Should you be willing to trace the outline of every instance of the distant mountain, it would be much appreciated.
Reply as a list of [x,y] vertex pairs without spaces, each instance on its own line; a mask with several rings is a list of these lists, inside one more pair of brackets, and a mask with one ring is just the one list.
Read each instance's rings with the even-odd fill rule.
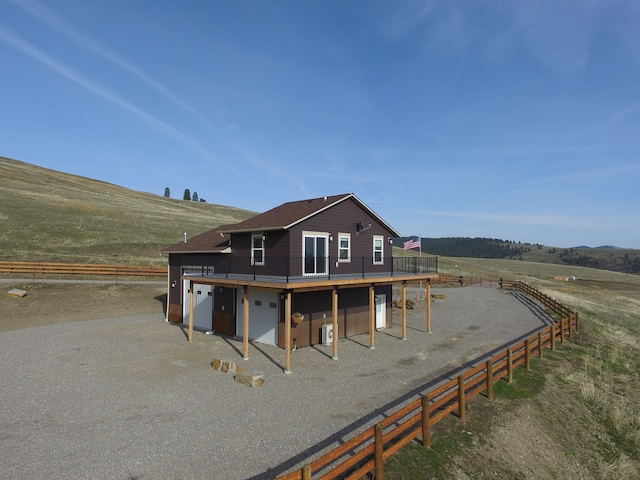
[[621,247],[618,247],[610,245],[602,245],[604,246],[592,247],[586,246],[582,246],[572,247],[575,249],[598,249],[603,250],[614,249],[618,249]]

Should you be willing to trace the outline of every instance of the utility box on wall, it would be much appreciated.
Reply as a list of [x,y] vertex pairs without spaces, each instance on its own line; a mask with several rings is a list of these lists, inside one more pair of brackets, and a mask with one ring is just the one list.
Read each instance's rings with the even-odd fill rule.
[[335,333],[337,336],[337,332],[338,331],[334,332],[333,324],[325,324],[322,328],[322,343],[325,345],[329,345],[333,343],[333,337]]

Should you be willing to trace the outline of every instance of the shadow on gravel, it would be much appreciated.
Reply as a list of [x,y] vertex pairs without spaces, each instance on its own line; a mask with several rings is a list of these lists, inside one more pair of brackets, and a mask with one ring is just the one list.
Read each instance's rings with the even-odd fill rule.
[[[309,462],[323,451],[336,443],[341,444],[345,443],[358,433],[381,419],[389,416],[400,406],[416,399],[440,384],[453,379],[466,370],[487,360],[499,353],[529,337],[545,327],[538,327],[476,358],[417,387],[346,426],[324,440],[292,457],[287,461],[264,472],[249,478],[248,480],[271,480],[287,472],[297,466],[301,468],[300,464]],[[545,326],[551,317],[543,311],[545,317],[539,316]]]
[[532,313],[546,325],[551,325],[555,323],[555,319],[551,315],[545,311],[543,306],[535,302],[522,293],[515,290],[510,290],[511,294],[521,303],[527,307]]

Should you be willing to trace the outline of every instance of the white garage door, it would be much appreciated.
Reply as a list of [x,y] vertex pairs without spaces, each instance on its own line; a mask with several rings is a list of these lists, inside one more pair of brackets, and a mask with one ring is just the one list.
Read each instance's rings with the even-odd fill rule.
[[[212,285],[208,285],[194,284],[194,328],[208,331],[212,329],[213,302]],[[189,290],[190,280],[184,280],[183,289],[183,324],[189,324],[190,308],[190,295]]]
[[[278,304],[279,292],[273,291],[251,289],[249,292],[249,339],[268,344],[277,344],[278,320]],[[244,333],[244,290],[241,288],[237,290],[236,331],[238,336],[242,337]]]

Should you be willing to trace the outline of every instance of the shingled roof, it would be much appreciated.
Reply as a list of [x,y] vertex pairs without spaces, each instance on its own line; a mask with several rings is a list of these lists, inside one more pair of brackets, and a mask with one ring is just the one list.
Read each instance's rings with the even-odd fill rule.
[[187,240],[187,242],[182,242],[164,249],[162,253],[230,253],[229,247],[230,235],[219,232],[221,228],[225,228],[227,226],[222,226],[195,236]]
[[230,234],[246,232],[265,231],[286,230],[307,219],[341,202],[351,199],[383,225],[396,236],[401,235],[389,225],[352,193],[284,203],[279,206],[250,218],[240,223],[221,226],[196,236],[187,241],[167,248],[162,252],[169,253],[230,253],[229,246]]
[[401,235],[353,194],[348,194],[344,194],[285,203],[261,214],[257,215],[237,224],[229,225],[224,228],[219,228],[219,231],[226,233],[235,233],[257,231],[282,230],[286,230],[307,219],[341,202],[351,199],[389,229],[396,237]]

